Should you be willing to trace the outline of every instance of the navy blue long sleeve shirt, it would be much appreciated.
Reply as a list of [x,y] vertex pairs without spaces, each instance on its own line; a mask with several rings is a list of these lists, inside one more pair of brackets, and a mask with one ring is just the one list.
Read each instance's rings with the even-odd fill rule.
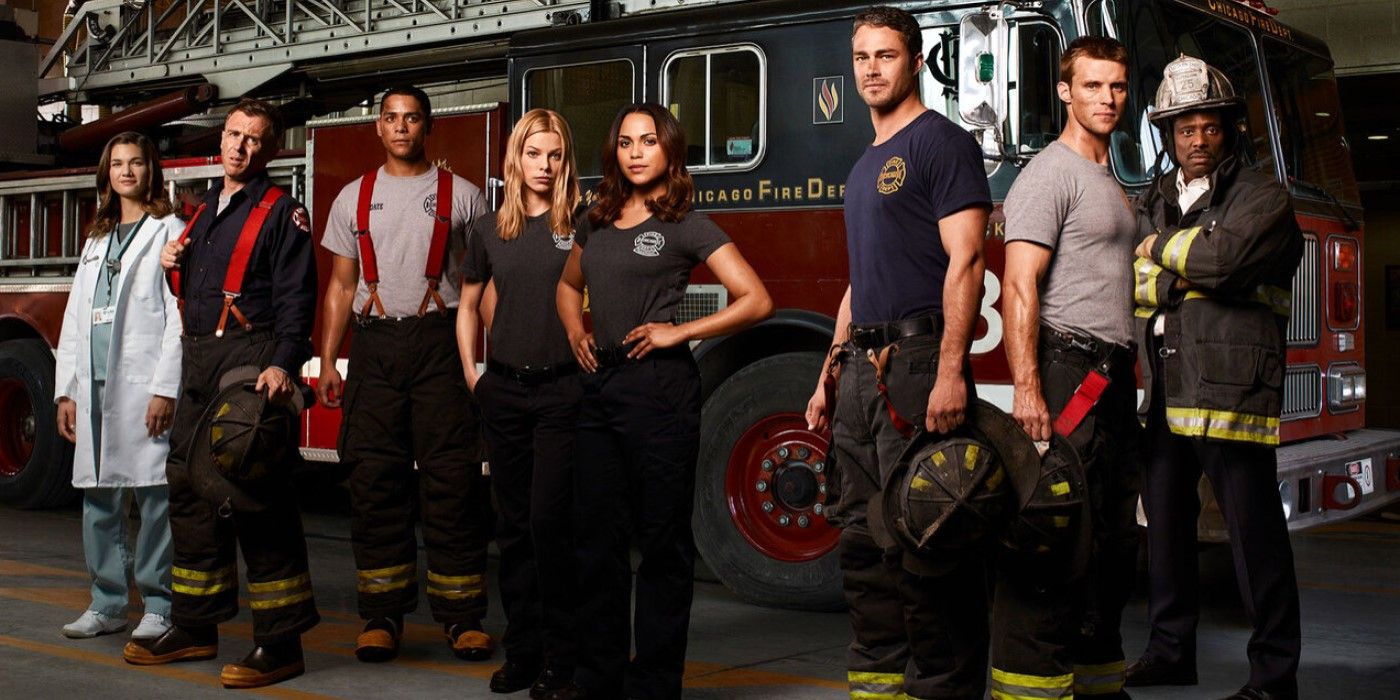
[[[301,367],[312,355],[311,343],[317,294],[317,272],[314,255],[314,244],[304,206],[289,195],[284,195],[272,208],[260,232],[245,273],[241,293],[235,303],[255,329],[273,330],[277,345],[271,364],[284,370],[295,379]],[[209,191],[204,198],[206,207],[189,236],[182,266],[185,334],[199,336],[215,333],[223,307],[225,275],[242,227],[251,212],[272,184],[265,172],[255,177],[233,195],[224,211],[216,214],[222,183]],[[237,326],[238,320],[230,313],[226,327]]]

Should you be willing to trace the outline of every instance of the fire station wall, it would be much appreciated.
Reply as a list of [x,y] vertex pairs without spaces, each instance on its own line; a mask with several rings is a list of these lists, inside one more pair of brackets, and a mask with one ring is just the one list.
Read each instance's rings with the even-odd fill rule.
[[1400,71],[1400,0],[1269,0],[1269,4],[1280,9],[1279,20],[1324,39],[1329,45],[1340,75]]
[[1366,219],[1366,237],[1364,261],[1365,279],[1364,307],[1366,332],[1367,381],[1367,422],[1370,427],[1400,428],[1400,362],[1394,361],[1400,350],[1400,204],[1396,201],[1400,192],[1400,183],[1392,183],[1386,186],[1364,190],[1362,196]]

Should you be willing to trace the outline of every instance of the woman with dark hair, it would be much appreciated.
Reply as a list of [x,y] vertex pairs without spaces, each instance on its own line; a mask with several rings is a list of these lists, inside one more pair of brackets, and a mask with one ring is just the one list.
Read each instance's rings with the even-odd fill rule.
[[[155,145],[142,134],[127,132],[114,137],[104,149],[96,175],[99,204],[75,273],[58,343],[55,381],[58,431],[75,446],[72,484],[83,491],[83,538],[86,561],[92,580],[90,608],[62,630],[66,637],[85,638],[122,631],[127,626],[128,568],[133,574],[145,604],[144,614],[132,638],[155,638],[169,628],[172,553],[165,468],[169,446],[168,434],[180,381],[182,325],[175,297],[167,289],[158,256],[163,246],[180,235],[184,224],[172,214]],[[127,496],[135,500],[141,514],[133,559],[127,540]]]
[[[510,135],[505,154],[503,199],[499,211],[479,218],[472,227],[464,268],[457,336],[466,382],[477,398],[489,453],[497,517],[496,543],[500,553],[499,592],[508,619],[503,641],[507,661],[490,679],[491,691],[506,694],[529,687],[532,699],[570,688],[574,663],[571,602],[575,569],[570,532],[574,433],[582,391],[568,340],[555,309],[555,288],[575,238],[574,212],[580,198],[569,126],[557,112],[538,108],[524,114]],[[488,319],[490,350],[484,374],[478,371],[476,345],[482,316]],[[484,294],[488,284],[495,285],[495,296]]]
[[[590,212],[592,232],[581,231],[558,286],[557,307],[575,357],[586,373],[576,449],[574,513],[580,583],[578,684],[588,698],[679,698],[692,596],[695,552],[690,523],[700,426],[700,380],[688,343],[736,332],[769,316],[773,304],[763,284],[732,242],[708,217],[692,210],[693,182],[685,166],[686,140],[678,121],[663,106],[647,103],[624,107],[614,120],[603,153],[603,174],[596,207]],[[727,289],[731,304],[714,314],[680,324],[674,322],[693,268],[703,262]],[[642,554],[637,572],[635,616],[628,624],[632,582],[629,553],[634,542]],[[585,285],[589,294],[593,333],[586,332],[582,318]]]

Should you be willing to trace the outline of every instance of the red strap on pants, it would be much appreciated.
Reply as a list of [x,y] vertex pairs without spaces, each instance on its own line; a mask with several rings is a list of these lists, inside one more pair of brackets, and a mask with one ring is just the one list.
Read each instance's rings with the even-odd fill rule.
[[[438,291],[439,282],[443,271],[447,242],[451,224],[452,188],[452,174],[444,169],[437,169],[436,205],[433,234],[425,266],[427,289],[418,312],[419,316],[425,315],[430,301],[434,302],[442,313],[446,311],[446,306]],[[360,257],[361,274],[369,291],[369,297],[360,312],[362,316],[368,316],[373,308],[382,316],[387,316],[377,291],[379,280],[375,251],[369,228],[369,215],[374,186],[377,176],[377,167],[362,176],[357,203],[356,234]]]
[[[180,267],[178,265],[167,273],[168,281],[172,292],[183,309],[182,283]],[[207,207],[206,203],[201,203],[188,222],[178,240],[182,244],[186,243],[194,226]]]
[[1095,368],[1087,374],[1056,420],[1054,426],[1054,432],[1067,438],[1081,423],[1100,398],[1110,382],[1109,377]]
[[878,393],[879,393],[885,405],[889,417],[894,427],[907,439],[913,435],[916,426],[899,415],[889,396],[887,386],[884,380],[886,366],[891,352],[897,346],[887,345],[878,354],[873,350],[867,350],[867,359],[874,366]]

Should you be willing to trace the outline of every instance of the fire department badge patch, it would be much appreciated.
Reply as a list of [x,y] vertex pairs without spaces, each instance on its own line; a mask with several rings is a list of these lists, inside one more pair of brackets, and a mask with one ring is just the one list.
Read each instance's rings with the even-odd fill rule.
[[877,179],[877,191],[883,195],[889,195],[898,191],[904,183],[906,175],[905,161],[900,156],[892,156],[884,165]]
[[561,236],[555,232],[551,234],[553,239],[554,245],[557,249],[565,251],[572,250],[574,245],[574,233],[572,232],[566,236]]
[[309,233],[311,229],[309,217],[307,210],[303,207],[299,207],[292,212],[291,217],[293,224],[302,231]]
[[637,236],[634,242],[634,253],[646,257],[657,257],[665,244],[664,236],[658,232],[652,231],[648,231]]

